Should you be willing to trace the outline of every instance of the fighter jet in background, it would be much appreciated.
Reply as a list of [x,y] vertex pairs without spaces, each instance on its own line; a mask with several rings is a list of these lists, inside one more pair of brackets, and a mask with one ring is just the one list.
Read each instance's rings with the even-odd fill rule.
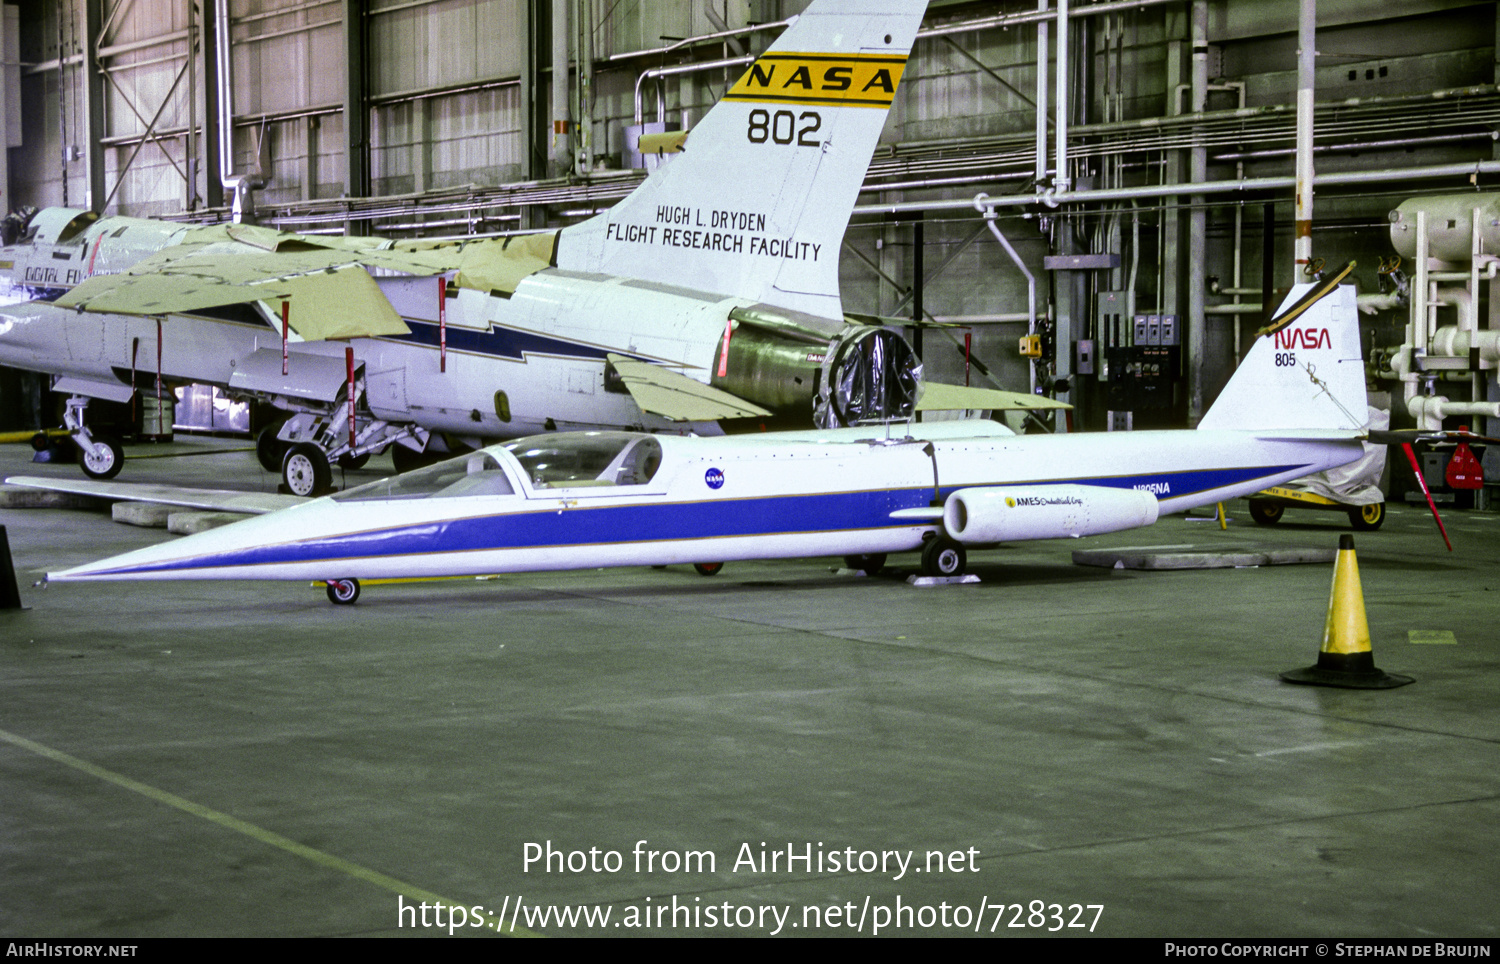
[[67,422],[91,477],[111,478],[122,464],[118,441],[91,434],[84,417],[89,398],[121,400],[155,382],[215,384],[235,397],[268,401],[290,414],[275,435],[260,439],[258,453],[296,495],[327,491],[331,464],[354,462],[394,445],[393,455],[445,450],[445,437],[470,443],[557,430],[597,429],[718,434],[742,419],[777,427],[830,427],[903,419],[923,407],[982,409],[1064,407],[1041,397],[947,385],[923,402],[919,362],[898,326],[842,311],[837,257],[854,201],[889,110],[925,6],[899,0],[816,0],[749,69],[689,135],[660,147],[677,153],[624,201],[586,222],[551,233],[447,244],[299,235],[243,224],[192,226],[55,208],[36,213],[0,255],[0,272],[8,272],[13,303],[0,310],[0,364],[52,374],[54,390],[68,393]]

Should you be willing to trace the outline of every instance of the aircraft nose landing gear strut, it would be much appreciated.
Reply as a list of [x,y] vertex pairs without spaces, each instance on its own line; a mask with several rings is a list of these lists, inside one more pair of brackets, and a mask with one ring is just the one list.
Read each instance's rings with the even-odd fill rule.
[[123,465],[124,458],[122,446],[116,438],[104,435],[93,436],[85,425],[84,412],[91,400],[83,396],[72,396],[67,400],[65,412],[65,424],[80,453],[80,466],[85,474],[94,479],[111,479],[118,475]]

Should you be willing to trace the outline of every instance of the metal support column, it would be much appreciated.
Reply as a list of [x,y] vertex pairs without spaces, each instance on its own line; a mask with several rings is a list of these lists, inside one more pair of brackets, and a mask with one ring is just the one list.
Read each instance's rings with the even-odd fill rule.
[[21,145],[10,140],[13,133],[19,139],[20,126],[19,7],[7,4],[0,8],[0,211],[12,210],[14,205],[11,199],[8,154],[3,148]]
[[[1189,227],[1186,338],[1188,393],[1188,426],[1195,427],[1204,413],[1204,376],[1206,328],[1205,307],[1206,296],[1207,218],[1205,199],[1201,194],[1190,197]],[[1191,112],[1201,116],[1207,107],[1208,58],[1207,24],[1208,16],[1206,0],[1194,0],[1191,9]],[[1195,184],[1207,181],[1206,151],[1196,130],[1190,156],[1190,179]]]
[[916,323],[913,327],[913,347],[919,360],[923,359],[923,294],[925,269],[924,264],[924,215],[918,211],[913,220],[912,261],[911,273],[912,291],[912,319]]
[[1312,262],[1312,246],[1311,229],[1313,217],[1314,171],[1313,151],[1314,141],[1316,10],[1316,0],[1301,0],[1298,35],[1298,77],[1296,138],[1296,212],[1295,216],[1294,283],[1304,281],[1303,273]]
[[[367,0],[343,0],[343,19],[342,24],[345,59],[344,115],[346,168],[345,193],[348,197],[368,197],[371,189],[370,166],[370,131],[366,61],[367,48],[366,11]],[[368,233],[369,221],[347,221],[347,228],[352,233]]]
[[103,24],[102,8],[103,0],[84,0],[83,57],[79,78],[85,101],[84,119],[85,123],[84,154],[86,161],[86,207],[99,213],[106,196],[105,183],[105,160],[102,142],[106,135],[103,78],[98,62],[99,35]]
[[[1157,298],[1160,314],[1180,316],[1181,260],[1181,221],[1179,201],[1174,197],[1164,203],[1162,213],[1162,247],[1159,253],[1160,263]],[[1169,99],[1168,114],[1174,116],[1183,113],[1179,86],[1183,73],[1185,43],[1175,39],[1167,43],[1166,74],[1166,87]],[[1165,185],[1181,185],[1185,180],[1183,151],[1178,150],[1165,151],[1162,180]],[[1169,28],[1173,25],[1173,14],[1167,13]]]
[[552,78],[551,88],[553,176],[566,176],[573,166],[573,154],[571,144],[571,113],[569,99],[569,6],[572,0],[552,0],[551,13],[551,56]]
[[211,208],[221,207],[225,203],[220,175],[221,167],[219,110],[220,92],[217,84],[219,51],[215,23],[215,8],[211,0],[192,0],[197,24],[197,47],[193,78],[195,86],[193,110],[202,123],[196,153],[190,160],[197,164],[193,177],[195,191],[201,182],[201,196],[205,205]]

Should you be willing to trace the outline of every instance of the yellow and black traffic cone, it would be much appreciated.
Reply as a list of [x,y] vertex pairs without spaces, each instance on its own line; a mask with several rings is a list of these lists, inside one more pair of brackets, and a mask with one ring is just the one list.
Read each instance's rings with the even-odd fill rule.
[[1315,666],[1279,674],[1282,680],[1293,683],[1364,689],[1382,689],[1398,687],[1415,681],[1410,677],[1385,673],[1374,666],[1370,637],[1364,606],[1352,535],[1341,535],[1335,567],[1328,613],[1318,662]]

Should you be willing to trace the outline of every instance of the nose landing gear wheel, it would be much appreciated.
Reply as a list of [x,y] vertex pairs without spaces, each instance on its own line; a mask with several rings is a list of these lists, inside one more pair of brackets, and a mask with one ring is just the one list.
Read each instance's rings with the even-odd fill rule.
[[701,563],[693,564],[695,570],[699,575],[707,577],[716,575],[720,573],[724,567],[724,563],[720,562],[716,563]]
[[947,538],[937,538],[927,543],[922,552],[922,573],[927,576],[936,577],[953,577],[962,575],[966,568],[966,553],[961,545]]
[[320,448],[310,443],[303,442],[292,445],[286,452],[281,469],[284,483],[291,494],[307,497],[322,495],[331,489],[331,469],[327,458]]
[[359,597],[361,589],[358,579],[340,579],[327,582],[326,594],[330,602],[340,605],[349,605],[354,603]]
[[109,436],[92,436],[92,447],[79,446],[82,470],[89,478],[105,480],[116,477],[123,466],[123,449],[119,442]]

